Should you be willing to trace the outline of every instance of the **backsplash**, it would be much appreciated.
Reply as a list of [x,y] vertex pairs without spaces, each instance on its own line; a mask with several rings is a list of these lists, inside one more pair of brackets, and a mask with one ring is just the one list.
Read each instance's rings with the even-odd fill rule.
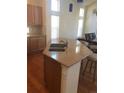
[[28,35],[45,35],[45,31],[42,31],[42,27],[40,26],[28,26],[29,31],[27,32],[30,32],[26,34]]

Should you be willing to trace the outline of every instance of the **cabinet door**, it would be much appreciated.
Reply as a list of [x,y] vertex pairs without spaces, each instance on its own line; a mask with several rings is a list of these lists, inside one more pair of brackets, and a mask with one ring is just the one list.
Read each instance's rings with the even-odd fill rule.
[[27,24],[29,25],[33,25],[34,23],[34,7],[31,5],[27,5]]
[[38,50],[38,39],[34,37],[32,38],[30,38],[30,44],[31,52],[34,52]]
[[30,25],[41,25],[42,23],[42,8],[37,6],[29,5],[27,5],[27,24]]
[[41,25],[42,23],[42,8],[37,6],[35,8],[35,25]]
[[38,39],[38,46],[39,50],[43,50],[45,47],[45,37],[41,37],[39,38]]
[[43,50],[45,47],[45,37],[31,37],[28,42],[29,42],[29,47],[30,45],[29,51],[32,52],[37,52]]

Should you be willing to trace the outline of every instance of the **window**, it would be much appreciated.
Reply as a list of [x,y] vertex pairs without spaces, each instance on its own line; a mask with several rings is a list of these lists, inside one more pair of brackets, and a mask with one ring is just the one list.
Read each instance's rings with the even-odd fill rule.
[[84,9],[82,8],[80,8],[79,15],[78,26],[78,30],[77,37],[82,37],[83,27],[83,21],[84,13]]
[[51,15],[51,39],[57,39],[59,36],[59,16]]
[[60,6],[60,0],[51,0],[51,11],[50,12],[51,16],[50,14],[51,18],[51,39],[55,39],[59,38],[59,20]]
[[77,37],[81,37],[82,35],[83,25],[83,21],[84,20],[80,19],[78,21],[78,32]]
[[60,8],[60,0],[49,0],[50,4],[50,9],[49,7],[50,11],[49,12],[51,21],[50,25],[51,31],[51,39],[55,39],[59,38],[59,22]]
[[57,11],[55,12],[60,11],[60,0],[51,0],[51,11]]
[[84,15],[84,9],[82,8],[80,8],[79,15],[81,17],[85,16]]

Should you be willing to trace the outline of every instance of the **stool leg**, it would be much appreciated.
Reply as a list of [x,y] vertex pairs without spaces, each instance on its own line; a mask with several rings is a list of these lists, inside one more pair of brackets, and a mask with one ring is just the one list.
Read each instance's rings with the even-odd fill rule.
[[93,81],[95,81],[96,74],[97,72],[96,73],[97,67],[97,62],[95,62],[95,66],[94,71]]
[[91,62],[90,69],[89,73],[90,72],[91,74],[91,70],[92,68],[93,62]]
[[84,74],[87,68],[87,66],[89,62],[88,59],[84,68],[83,75],[84,77]]
[[81,63],[81,73],[80,71],[81,76],[83,76],[84,68],[83,66],[85,65],[83,64],[87,62],[87,58],[86,58],[82,60]]

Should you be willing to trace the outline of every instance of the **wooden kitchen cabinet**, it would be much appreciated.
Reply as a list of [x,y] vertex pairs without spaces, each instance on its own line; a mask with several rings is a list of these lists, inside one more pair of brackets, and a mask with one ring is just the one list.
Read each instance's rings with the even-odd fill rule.
[[36,25],[42,25],[42,8],[38,6],[35,6],[34,8],[35,16],[34,14],[35,18],[34,23]]
[[27,25],[33,25],[34,23],[34,19],[35,21],[34,16],[34,7],[32,5],[28,5],[27,8]]
[[28,53],[31,53],[38,52],[44,49],[45,47],[45,37],[44,36],[42,37],[28,37],[27,42],[27,49]]
[[39,47],[38,49],[38,38],[36,38],[32,37],[34,38],[30,38],[30,48],[31,52],[33,52],[38,51]]
[[41,50],[45,48],[45,37],[39,37],[41,38],[37,38],[38,42],[38,49]]
[[38,6],[28,5],[27,6],[27,25],[42,25],[42,8]]
[[43,5],[45,1],[46,0],[27,0],[27,4],[38,6],[43,6]]

